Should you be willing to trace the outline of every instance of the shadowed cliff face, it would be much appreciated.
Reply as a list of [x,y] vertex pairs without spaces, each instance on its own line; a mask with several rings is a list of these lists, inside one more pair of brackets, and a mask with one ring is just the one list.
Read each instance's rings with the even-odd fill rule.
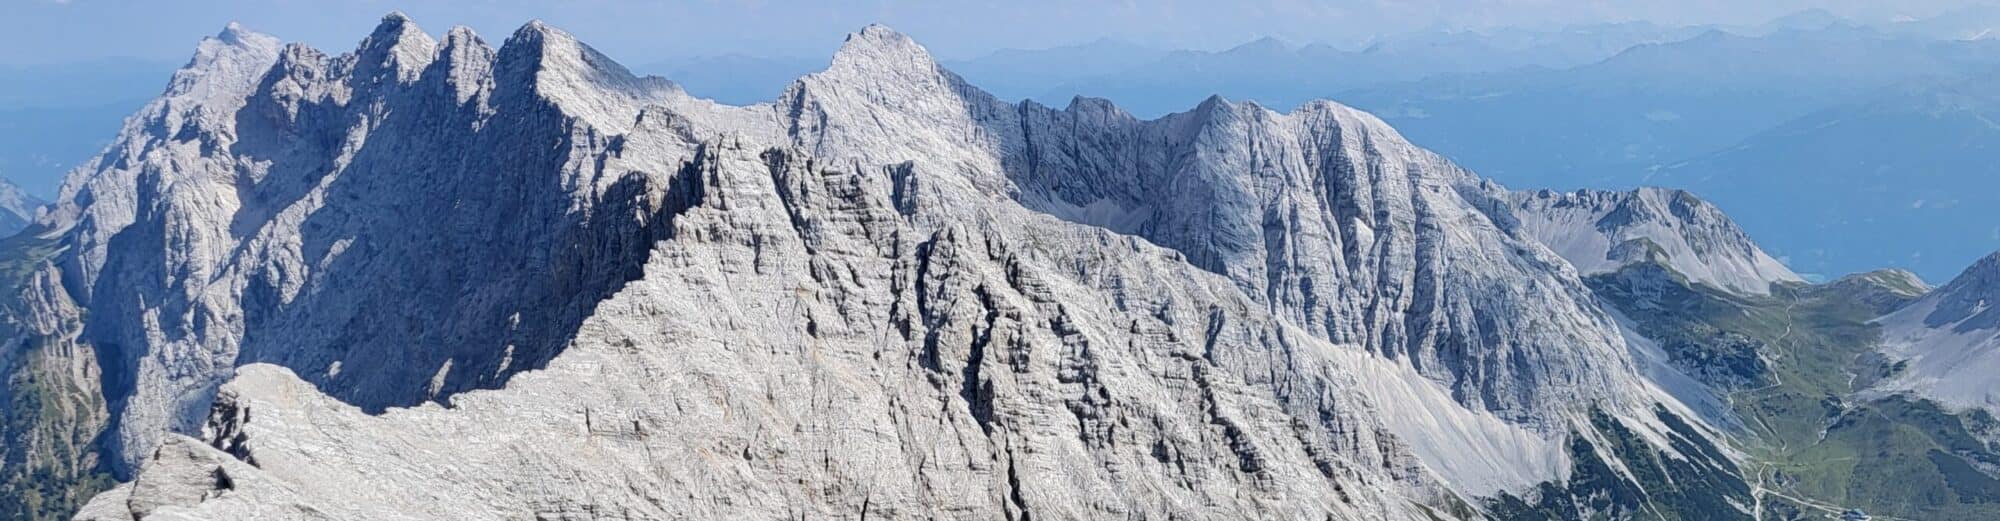
[[[555,79],[546,64],[588,51],[540,26],[525,28],[496,54],[468,31],[453,31],[441,45],[404,20],[391,17],[352,54],[328,56],[298,45],[277,49],[269,38],[232,30],[208,44],[212,58],[183,72],[181,92],[170,92],[88,176],[69,210],[80,213],[76,283],[94,311],[83,336],[104,347],[104,388],[119,434],[110,448],[124,462],[148,450],[162,428],[191,432],[215,386],[237,362],[268,361],[294,368],[332,395],[370,410],[414,404],[473,388],[498,386],[512,372],[539,367],[567,344],[596,303],[635,275],[657,233],[659,181],[640,173],[602,180],[596,167],[619,143],[566,113],[544,91]],[[131,206],[113,210],[86,203],[105,190],[132,190]],[[122,209],[131,222],[112,228],[104,217]],[[227,95],[229,104],[191,97]]]
[[1934,328],[1949,327],[1960,333],[1978,330],[2000,329],[2000,292],[2000,252],[1981,259],[1936,292],[1937,307],[1922,318],[1925,325]]
[[1764,251],[1727,216],[1714,206],[1685,191],[1655,188],[1644,188],[1628,192],[1581,190],[1562,194],[1546,190],[1511,194],[1511,206],[1528,234],[1562,256],[1583,275],[1609,274],[1635,264],[1658,262],[1694,283],[1737,295],[1762,296],[1771,294],[1775,285],[1798,285],[1806,282]]
[[[1065,110],[1002,102],[936,65],[922,47],[899,34],[873,27],[851,37],[827,71],[804,78],[778,102],[791,122],[792,143],[826,159],[870,164],[909,158],[937,172],[961,174],[970,185],[1067,220],[1139,236],[1185,254],[1192,265],[1227,276],[1273,311],[1327,340],[1358,345],[1386,357],[1406,360],[1427,376],[1449,384],[1459,401],[1531,423],[1551,418],[1567,395],[1620,399],[1598,391],[1628,384],[1608,381],[1630,370],[1621,338],[1562,260],[1535,246],[1502,207],[1504,192],[1408,141],[1374,117],[1331,102],[1314,102],[1286,114],[1214,96],[1190,111],[1143,122],[1101,100],[1079,98]],[[1478,316],[1473,310],[1503,310],[1513,319]]]

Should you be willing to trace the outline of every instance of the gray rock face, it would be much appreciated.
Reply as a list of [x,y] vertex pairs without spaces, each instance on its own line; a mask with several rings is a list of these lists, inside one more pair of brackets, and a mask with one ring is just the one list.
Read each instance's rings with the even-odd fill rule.
[[2000,298],[2000,251],[1981,259],[1969,267],[1956,278],[1931,294],[1928,299],[1935,305],[1923,318],[1924,325],[1935,328],[1948,328],[1956,332],[1990,329],[2000,329],[2000,309],[1995,309],[1995,300]]
[[[512,371],[539,366],[565,344],[589,309],[634,274],[656,232],[646,227],[648,187],[642,177],[597,179],[592,157],[616,146],[612,137],[574,121],[559,104],[570,80],[603,87],[607,98],[674,93],[665,81],[637,81],[566,37],[539,25],[523,29],[497,54],[464,29],[437,43],[402,18],[391,17],[352,54],[330,57],[300,45],[280,47],[273,38],[233,30],[211,40],[170,91],[137,119],[109,154],[72,179],[50,225],[65,229],[76,253],[63,259],[68,285],[94,313],[86,335],[113,353],[106,388],[120,422],[116,450],[127,464],[144,456],[164,430],[192,432],[208,405],[209,395],[238,362],[269,361],[298,369],[335,396],[372,410],[411,404],[467,388],[495,386]],[[591,63],[610,66],[590,77],[549,78]]]
[[[248,365],[221,395],[205,436],[260,467],[237,489],[256,502],[180,501],[190,518],[228,518],[250,504],[293,504],[337,518],[669,517],[804,516],[1091,518],[1168,514],[1420,520],[1411,507],[1449,497],[1395,435],[1366,419],[1378,405],[1348,389],[1367,359],[1270,320],[1220,278],[1188,268],[1175,254],[1135,240],[1018,210],[997,212],[947,205],[946,190],[905,176],[899,198],[894,173],[822,171],[800,157],[721,144],[703,150],[687,170],[700,200],[672,218],[673,231],[635,282],[601,305],[570,348],[543,370],[519,374],[503,390],[457,394],[449,407],[429,405],[373,416],[330,398],[278,366]],[[126,502],[167,501],[145,490],[156,464],[184,468],[171,451],[150,461]],[[423,486],[370,476],[433,468]],[[1273,376],[1294,390],[1277,393]],[[1294,423],[1304,413],[1326,421]]]
[[1621,331],[1570,269],[1520,224],[1508,192],[1408,143],[1374,117],[1324,101],[1286,114],[1215,98],[1189,112],[1142,122],[1099,100],[1079,99],[1064,110],[1004,103],[939,68],[920,45],[880,26],[850,36],[828,70],[801,79],[775,103],[730,108],[690,97],[666,80],[639,78],[562,32],[531,22],[495,51],[462,28],[437,41],[393,14],[354,53],[332,56],[233,28],[212,40],[105,155],[73,176],[42,224],[62,235],[61,292],[90,311],[81,338],[103,352],[113,454],[134,482],[97,498],[83,518],[603,518],[864,516],[981,518],[1240,517],[1391,519],[1477,516],[1481,499],[1567,478],[1571,437],[1595,410],[1658,433],[1656,405],[1694,417],[1637,368]]
[[[1619,387],[1591,379],[1622,371],[1623,351],[1615,329],[1574,278],[1555,273],[1560,260],[1534,250],[1531,240],[1499,226],[1485,211],[1498,206],[1499,190],[1429,152],[1414,147],[1375,117],[1329,102],[1311,103],[1287,115],[1214,97],[1191,111],[1151,121],[1139,121],[1101,100],[1078,99],[1066,110],[1003,103],[937,68],[913,41],[877,28],[855,35],[828,71],[804,79],[780,101],[805,121],[793,129],[794,142],[820,156],[852,155],[863,164],[911,158],[939,162],[935,170],[982,174],[967,180],[977,188],[1002,192],[1026,206],[1076,222],[1140,236],[1183,253],[1194,266],[1227,276],[1268,308],[1329,341],[1361,345],[1386,357],[1402,359],[1449,385],[1463,402],[1525,419],[1548,416],[1563,400]],[[1520,321],[1475,318],[1472,309],[1504,309],[1519,313]],[[910,138],[912,128],[933,129]]]
[[2000,413],[2000,381],[1993,378],[1994,371],[2000,370],[2000,253],[1995,253],[1978,261],[1953,280],[1876,321],[1883,326],[1883,352],[1899,363],[1899,370],[1877,385],[1878,390],[1886,392],[1908,392],[1958,408],[1983,408]]
[[1804,280],[1764,251],[1717,207],[1685,191],[1643,187],[1632,192],[1580,191],[1561,193],[1546,190],[1512,193],[1508,199],[1525,232],[1569,261],[1584,276],[1612,272],[1637,262],[1658,262],[1694,283],[1742,295],[1768,295],[1773,284],[1803,284]]
[[0,236],[11,235],[26,227],[36,216],[38,211],[45,203],[21,190],[16,184],[0,178]]

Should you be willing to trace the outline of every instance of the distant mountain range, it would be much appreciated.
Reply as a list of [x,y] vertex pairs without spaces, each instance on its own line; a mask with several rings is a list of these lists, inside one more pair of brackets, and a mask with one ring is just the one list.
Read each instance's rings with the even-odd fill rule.
[[[1498,180],[1521,186],[1624,189],[1642,185],[1668,185],[1694,190],[1731,210],[1746,228],[1801,273],[1824,278],[1885,266],[1904,267],[1939,281],[1995,245],[1996,214],[1973,193],[1944,196],[1939,187],[1971,187],[1986,194],[1989,151],[2000,147],[2000,136],[1986,130],[1979,87],[2000,65],[2000,41],[1987,30],[2000,22],[2000,8],[1972,7],[1925,19],[1861,23],[1815,9],[1748,27],[1666,27],[1643,23],[1607,24],[1548,30],[1429,31],[1385,39],[1356,50],[1264,39],[1221,51],[1171,51],[1109,40],[1042,50],[1009,50],[944,64],[1006,99],[1032,99],[1058,108],[1079,94],[1107,97],[1139,116],[1165,115],[1217,93],[1281,109],[1328,96],[1376,113],[1414,140]],[[784,80],[818,68],[820,59],[763,60],[735,57],[648,68],[727,103],[772,100]],[[1899,127],[1873,135],[1896,144],[1869,147],[1868,118]],[[1926,103],[1921,92],[1959,93],[1956,107]],[[1817,127],[1834,120],[1851,122],[1844,130]],[[1795,210],[1770,201],[1797,201]]]
[[1175,111],[1217,93],[1282,108],[1347,90],[1421,79],[1441,74],[1501,71],[1526,67],[1563,68],[1599,61],[1634,45],[1682,40],[1700,31],[1695,28],[1671,28],[1636,22],[1572,27],[1549,31],[1506,29],[1487,31],[1430,31],[1383,39],[1360,49],[1345,49],[1325,44],[1295,44],[1269,37],[1221,51],[1160,51],[1107,42],[1043,51],[1009,51],[951,64],[973,81],[996,82],[1006,87],[995,92],[1003,97],[1031,99],[1058,107],[1074,96],[1086,94],[1113,99],[1138,116],[1151,117]]
[[1989,75],[1966,79],[1918,80],[1889,88],[1867,98],[1815,111],[1749,137],[1728,148],[1684,162],[1662,166],[1645,177],[1644,182],[1684,187],[1710,196],[1767,245],[1799,271],[1831,276],[1879,267],[1898,267],[1913,270],[1933,280],[1944,281],[1973,259],[2000,248],[2000,154],[2000,91],[1994,88],[2000,77]]
[[[1928,41],[1893,38],[1848,25],[1808,31],[1783,30],[1764,36],[1743,36],[1714,30],[1681,42],[1637,46],[1604,61],[1566,70],[1521,70],[1489,74],[1445,76],[1409,83],[1348,92],[1338,97],[1383,115],[1413,137],[1502,180],[1537,186],[1621,187],[1643,182],[1647,169],[1734,146],[1742,140],[1809,113],[1864,97],[1885,88],[1914,81],[1952,80],[1982,75],[2000,64],[2000,41]],[[1796,174],[1779,169],[1772,176],[1786,178]]]
[[1958,8],[1935,16],[1919,19],[1896,20],[1874,25],[1881,30],[1901,36],[1920,38],[1948,40],[1974,40],[2000,38],[2000,4],[1984,3]]

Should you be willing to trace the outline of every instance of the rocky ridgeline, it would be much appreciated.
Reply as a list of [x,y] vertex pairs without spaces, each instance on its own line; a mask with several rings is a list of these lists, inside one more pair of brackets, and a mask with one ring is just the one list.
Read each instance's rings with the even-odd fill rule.
[[[1644,361],[1569,262],[1543,244],[1549,230],[1522,198],[1409,143],[1375,117],[1326,101],[1283,112],[1215,97],[1187,112],[1142,121],[1101,100],[1079,98],[1064,109],[1000,101],[939,67],[919,44],[880,26],[851,35],[826,71],[802,78],[773,103],[736,107],[694,98],[667,80],[637,77],[562,31],[531,22],[494,49],[463,27],[435,39],[393,14],[351,53],[332,55],[233,27],[212,39],[100,157],[71,175],[58,202],[34,224],[52,244],[28,300],[55,322],[36,339],[68,335],[67,361],[102,360],[101,385],[79,386],[103,411],[61,424],[96,433],[121,487],[96,497],[81,518],[294,518],[1035,517],[1319,517],[1339,519],[1475,518],[1507,505],[1577,517],[1634,515],[1679,486],[1709,507],[1749,501],[1710,429],[1659,381],[1674,374]],[[1613,213],[1670,252],[1738,258],[1757,280],[1795,280],[1719,227],[1709,206],[1642,193]],[[1593,206],[1574,220],[1612,244],[1632,241]],[[1659,480],[1648,464],[1702,474],[1702,488]],[[1748,291],[1734,266],[1711,280]]]

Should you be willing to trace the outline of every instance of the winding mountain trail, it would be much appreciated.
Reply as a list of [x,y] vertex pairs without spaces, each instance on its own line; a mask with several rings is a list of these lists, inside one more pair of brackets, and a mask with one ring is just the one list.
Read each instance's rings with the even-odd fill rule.
[[[1836,514],[1842,510],[1828,506],[1824,507],[1792,497],[1776,490],[1766,487],[1766,475],[1771,465],[1753,460],[1745,462],[1752,470],[1755,481],[1752,486],[1753,506],[1753,517],[1761,521],[1764,517],[1764,498],[1766,494],[1790,500],[1797,503],[1824,509]],[[1771,351],[1766,359],[1775,369],[1776,361],[1783,357],[1784,343],[1793,333],[1796,320],[1793,311],[1800,301],[1797,295],[1791,295],[1791,302],[1784,308],[1785,330],[1770,343]],[[1725,400],[1733,410],[1741,411],[1737,398],[1741,396],[1752,395],[1784,386],[1784,381],[1779,371],[1773,370],[1769,373],[1773,383],[1754,388],[1734,391],[1725,394]],[[1768,435],[1768,439],[1777,443],[1776,454],[1786,454],[1789,448],[1782,435],[1766,421],[1762,414],[1750,414],[1751,419]]]

